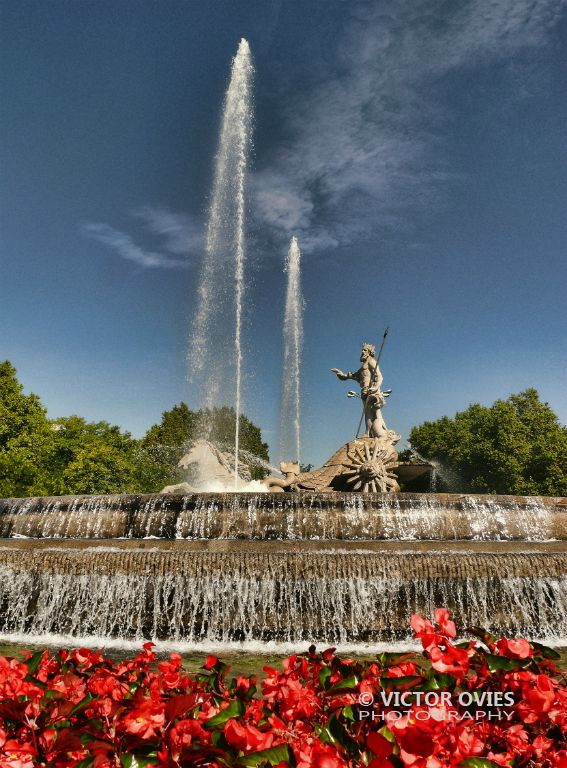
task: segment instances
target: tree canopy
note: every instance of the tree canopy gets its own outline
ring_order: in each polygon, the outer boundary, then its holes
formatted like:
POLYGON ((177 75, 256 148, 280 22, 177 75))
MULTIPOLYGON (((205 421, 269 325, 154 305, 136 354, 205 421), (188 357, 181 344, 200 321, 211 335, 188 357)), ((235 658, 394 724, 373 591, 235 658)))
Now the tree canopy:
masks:
MULTIPOLYGON (((104 421, 89 422, 77 415, 51 420, 36 394, 25 394, 14 367, 6 361, 0 364, 0 497, 47 495, 143 492, 158 492, 163 486, 185 480, 176 465, 192 440, 199 436, 205 436, 221 445, 234 445, 235 427, 235 411, 230 408, 219 408, 208 411, 192 411, 183 402, 162 414, 160 423, 151 427, 140 441, 125 431, 104 421)), ((266 475, 260 463, 268 460, 268 446, 262 441, 261 430, 242 414, 240 420, 240 446, 255 478, 266 475), (254 463, 253 456, 258 457, 258 463, 254 463)))
POLYGON ((560 424, 556 415, 547 403, 541 403, 537 389, 530 388, 505 400, 498 400, 491 406, 473 404, 452 418, 446 416, 436 421, 426 422, 410 430, 410 443, 424 458, 439 463, 441 484, 445 474, 457 478, 460 486, 457 490, 485 493, 529 495, 567 495, 567 428, 560 424))

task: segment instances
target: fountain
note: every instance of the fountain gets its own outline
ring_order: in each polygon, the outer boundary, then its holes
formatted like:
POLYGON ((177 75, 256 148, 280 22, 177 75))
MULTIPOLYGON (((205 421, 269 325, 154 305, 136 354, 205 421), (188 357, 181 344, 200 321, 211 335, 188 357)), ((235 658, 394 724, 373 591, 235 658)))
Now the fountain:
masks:
POLYGON ((300 262, 301 256, 297 239, 292 237, 286 261, 287 284, 283 333, 283 345, 284 349, 283 362, 282 390, 280 414, 280 460, 289 459, 291 455, 299 464, 300 458, 301 429, 300 424, 301 413, 300 404, 300 370, 303 332, 303 302, 300 275, 300 262))
POLYGON ((370 648, 385 642, 407 641, 409 613, 431 614, 436 606, 445 605, 465 623, 563 644, 567 636, 567 585, 565 549, 567 538, 567 499, 398 493, 397 435, 386 426, 380 411, 386 401, 380 388, 382 377, 371 345, 364 345, 358 372, 335 371, 339 378, 360 382, 367 433, 344 445, 321 469, 303 474, 290 469, 285 479, 269 478, 263 493, 182 493, 146 495, 64 497, 0 500, 0 635, 13 641, 108 643, 150 639, 199 649, 237 644, 241 648, 265 648, 267 643, 292 646, 307 642, 370 648))
POLYGON ((234 488, 238 489, 239 436, 242 390, 242 336, 245 265, 245 190, 247 166, 252 130, 251 92, 253 69, 249 44, 242 38, 232 65, 231 77, 225 98, 214 176, 212 198, 206 231, 205 251, 198 292, 198 307, 192 331, 188 359, 191 378, 198 380, 204 393, 204 406, 209 409, 218 404, 234 403, 236 418, 234 457, 234 488))
MULTIPOLYGON (((563 644, 567 643, 566 499, 400 492, 400 484, 430 467, 401 463, 395 446, 400 437, 385 424, 382 412, 390 392, 381 388, 383 378, 373 344, 363 344, 358 371, 333 370, 340 380, 359 383, 362 408, 363 433, 345 444, 319 469, 301 473, 299 464, 283 463, 284 477, 273 475, 255 492, 194 492, 189 485, 169 488, 167 493, 150 495, 84 496, 0 500, 0 636, 11 641, 104 644, 138 642, 145 639, 201 648, 236 643, 243 647, 266 648, 266 643, 343 645, 358 648, 407 640, 410 613, 431 615, 436 606, 445 606, 464 623, 563 644)), ((244 293, 244 193, 251 124, 250 95, 252 67, 248 42, 240 41, 224 106, 196 318, 189 357, 191 372, 205 386, 207 406, 234 401, 236 414, 236 445, 232 458, 207 441, 193 445, 181 463, 207 469, 198 482, 202 490, 211 477, 223 488, 239 483, 239 425, 242 378, 242 313, 244 293)), ((291 413, 293 458, 299 460, 299 352, 301 345, 301 302, 298 243, 292 239, 287 265, 285 413, 291 413)))

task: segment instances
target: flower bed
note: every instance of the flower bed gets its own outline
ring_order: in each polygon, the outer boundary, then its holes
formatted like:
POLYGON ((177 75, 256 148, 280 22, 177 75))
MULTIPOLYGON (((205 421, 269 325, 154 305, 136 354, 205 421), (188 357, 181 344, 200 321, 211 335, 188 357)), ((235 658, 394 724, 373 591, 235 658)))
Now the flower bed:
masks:
POLYGON ((498 639, 483 630, 468 629, 477 640, 456 642, 456 629, 445 609, 435 611, 435 626, 419 616, 412 616, 412 628, 424 647, 422 653, 383 653, 368 662, 337 657, 333 649, 290 656, 279 671, 268 667, 259 691, 254 677, 228 678, 226 665, 211 655, 201 673, 187 675, 178 654, 156 664, 151 642, 133 659, 119 662, 87 649, 30 654, 25 662, 0 656, 0 768, 31 768, 35 766, 95 768, 148 766, 269 766, 307 768, 336 768, 360 766, 371 768, 440 768, 444 766, 487 768, 494 766, 567 768, 567 750, 564 737, 567 726, 567 692, 565 681, 554 665, 555 651, 522 639, 498 639))

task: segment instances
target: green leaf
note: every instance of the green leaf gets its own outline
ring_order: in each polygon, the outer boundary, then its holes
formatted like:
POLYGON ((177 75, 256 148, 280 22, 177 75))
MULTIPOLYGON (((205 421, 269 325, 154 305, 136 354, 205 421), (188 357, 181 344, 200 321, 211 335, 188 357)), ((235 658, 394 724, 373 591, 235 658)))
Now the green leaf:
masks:
POLYGON ((88 757, 75 764, 75 768, 91 768, 92 765, 93 767, 94 762, 94 758, 90 757, 88 757))
POLYGON ((447 690, 452 691, 456 686, 457 680, 452 675, 441 673, 430 673, 425 683, 424 690, 429 691, 447 690))
POLYGON ((329 689, 329 693, 334 693, 339 692, 345 690, 352 690, 357 688, 359 683, 359 678, 355 675, 353 676, 339 681, 329 689))
POLYGON ((510 671, 520 669, 524 664, 524 660, 507 658, 507 657, 490 654, 484 654, 490 672, 494 672, 499 670, 510 671))
POLYGON ((239 700, 234 700, 224 709, 204 723, 204 727, 209 730, 213 730, 223 726, 226 722, 234 717, 237 717, 243 714, 245 710, 244 704, 239 700))
POLYGON ((33 676, 37 670, 41 662, 44 652, 43 650, 35 652, 30 659, 26 662, 28 670, 28 676, 33 676))
POLYGON ((239 758, 240 763, 251 768, 255 768, 258 766, 262 766, 267 764, 272 766, 277 765, 282 761, 292 765, 293 757, 292 752, 287 744, 281 744, 267 749, 247 754, 239 758))
POLYGON ((414 659, 416 655, 414 651, 408 652, 382 652, 377 655, 377 659, 382 666, 386 667, 399 664, 402 661, 414 659))
POLYGON ((492 644, 496 642, 496 637, 485 629, 481 627, 476 626, 472 626, 465 629, 465 633, 470 634, 482 641, 486 645, 492 644))
POLYGON ((537 655, 541 656, 546 659, 553 660, 559 660, 562 655, 553 649, 539 643, 535 642, 531 642, 531 646, 537 653, 537 655))
POLYGON ((154 765, 158 765, 158 762, 156 758, 152 756, 130 754, 124 755, 124 754, 119 757, 123 768, 146 768, 146 766, 154 765))
POLYGON ((73 707, 69 714, 70 717, 83 709, 88 706, 88 705, 95 697, 89 693, 83 700, 73 707))
POLYGON ((327 736, 324 740, 338 743, 348 751, 353 754, 359 752, 359 748, 356 742, 351 736, 347 730, 338 719, 335 711, 330 717, 325 728, 323 730, 323 734, 327 736))
POLYGON ((332 675, 332 671, 330 667, 326 666, 321 669, 319 676, 319 680, 322 687, 326 690, 328 689, 330 685, 329 680, 332 675))
POLYGON ((354 722, 356 720, 355 715, 353 709, 351 705, 348 705, 343 708, 342 713, 345 720, 354 722))
POLYGON ((228 744, 224 735, 224 732, 220 730, 213 732, 211 736, 211 741, 214 746, 224 749, 228 748, 228 744))
POLYGON ((383 726, 383 727, 379 729, 378 733, 388 740, 391 743, 397 744, 396 738, 395 737, 393 733, 387 726, 383 726))
POLYGON ((498 764, 490 760, 483 758, 471 757, 473 758, 468 758, 460 762, 458 765, 462 766, 465 768, 502 768, 498 764))

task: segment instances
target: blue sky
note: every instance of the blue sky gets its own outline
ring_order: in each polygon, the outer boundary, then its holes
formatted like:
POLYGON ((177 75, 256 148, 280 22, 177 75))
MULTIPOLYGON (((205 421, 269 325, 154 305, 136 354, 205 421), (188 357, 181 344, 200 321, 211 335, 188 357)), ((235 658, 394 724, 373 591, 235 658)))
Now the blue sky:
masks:
POLYGON ((261 427, 274 450, 278 439, 284 290, 283 261, 290 235, 297 235, 303 254, 303 283, 306 303, 303 375, 303 461, 322 462, 357 429, 358 404, 345 398, 348 387, 329 374, 330 367, 355 368, 361 341, 378 341, 386 324, 391 330, 383 358, 384 385, 394 390, 384 414, 388 424, 406 436, 413 425, 534 386, 567 423, 566 338, 567 144, 567 7, 561 0, 441 0, 270 2, 103 0, 77 2, 2 0, 0 7, 0 293, 1 357, 13 361, 27 390, 40 394, 52 417, 74 413, 119 424, 138 436, 180 399, 196 407, 201 396, 187 380, 186 352, 195 296, 223 94, 240 37, 249 39, 256 67, 254 150, 249 174, 245 410, 261 427))

